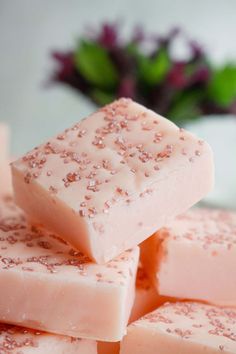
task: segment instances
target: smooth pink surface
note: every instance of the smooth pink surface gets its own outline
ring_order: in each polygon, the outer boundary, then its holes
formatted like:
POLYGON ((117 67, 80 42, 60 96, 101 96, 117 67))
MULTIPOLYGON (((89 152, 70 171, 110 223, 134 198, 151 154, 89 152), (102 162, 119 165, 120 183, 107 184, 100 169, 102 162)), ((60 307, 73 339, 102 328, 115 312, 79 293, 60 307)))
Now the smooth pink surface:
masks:
POLYGON ((97 354, 97 345, 95 341, 88 340, 77 338, 68 337, 56 335, 47 334, 47 333, 14 326, 12 325, 0 324, 0 353, 3 354, 72 354, 97 354))
POLYGON ((236 306, 236 213, 227 211, 210 209, 194 209, 178 217, 171 223, 169 227, 161 230, 148 240, 144 242, 142 256, 146 268, 155 279, 160 294, 174 297, 201 300, 215 304, 227 306, 236 306))
POLYGON ((101 109, 84 120, 30 152, 13 164, 13 180, 16 202, 34 219, 56 232, 75 247, 88 255, 99 264, 111 260, 125 250, 137 245, 175 216, 186 210, 208 193, 213 184, 213 162, 211 149, 207 144, 191 134, 181 129, 166 119, 128 99, 121 99, 101 109))
POLYGON ((0 297, 0 321, 60 334, 106 341, 119 341, 126 332, 126 328, 134 299, 136 273, 139 254, 139 248, 128 250, 121 255, 105 265, 98 265, 92 262, 81 253, 73 250, 63 241, 56 236, 38 228, 29 226, 26 222, 24 214, 14 205, 9 197, 0 203, 0 282, 1 286, 0 297))
POLYGON ((203 354, 215 354, 219 353, 232 354, 236 353, 236 309, 225 309, 198 303, 183 302, 181 303, 165 304, 160 308, 137 321, 131 324, 128 328, 128 333, 124 338, 121 344, 121 354, 203 354))

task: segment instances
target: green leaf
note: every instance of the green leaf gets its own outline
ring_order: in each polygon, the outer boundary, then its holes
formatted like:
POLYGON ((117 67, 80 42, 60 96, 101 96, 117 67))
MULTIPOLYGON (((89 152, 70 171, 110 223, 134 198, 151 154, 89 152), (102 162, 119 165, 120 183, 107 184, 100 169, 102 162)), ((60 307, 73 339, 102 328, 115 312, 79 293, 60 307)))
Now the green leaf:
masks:
POLYGON ((197 67, 198 67, 198 64, 194 63, 187 63, 185 66, 184 70, 185 74, 187 77, 191 77, 194 73, 195 72, 197 67))
POLYGON ((94 101, 101 106, 105 105, 112 102, 115 98, 115 95, 111 93, 106 92, 98 89, 95 89, 91 90, 90 94, 94 101))
POLYGON ((187 92, 180 93, 177 95, 174 103, 168 114, 171 120, 182 123, 195 118, 199 116, 201 113, 200 104, 203 97, 204 93, 199 91, 185 91, 187 92))
POLYGON ((223 107, 226 108, 233 103, 236 98, 236 66, 232 64, 228 64, 222 68, 216 69, 213 73, 212 78, 209 84, 208 89, 208 95, 214 102, 223 107))
POLYGON ((118 81, 118 74, 115 67, 112 62, 106 50, 94 42, 82 41, 81 40, 80 44, 75 53, 75 57, 74 58, 76 67, 83 77, 92 84, 102 88, 111 88, 115 87, 118 81))
POLYGON ((132 55, 137 56, 139 52, 138 47, 139 46, 135 43, 133 42, 129 42, 131 43, 128 43, 125 47, 126 52, 130 55, 132 55))
POLYGON ((163 81, 170 68, 171 62, 170 64, 170 59, 166 50, 165 49, 161 49, 156 55, 154 58, 149 58, 142 55, 139 56, 138 65, 140 80, 151 86, 158 84, 163 81))

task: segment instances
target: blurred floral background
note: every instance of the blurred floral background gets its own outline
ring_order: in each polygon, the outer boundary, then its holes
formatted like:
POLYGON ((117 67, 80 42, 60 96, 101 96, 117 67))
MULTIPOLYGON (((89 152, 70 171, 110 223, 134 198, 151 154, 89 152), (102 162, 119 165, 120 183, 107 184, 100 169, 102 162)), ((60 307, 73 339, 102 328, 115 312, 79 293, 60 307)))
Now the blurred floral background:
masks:
POLYGON ((139 2, 132 0, 109 1, 55 0, 0 0, 0 41, 1 49, 0 82, 0 120, 9 123, 12 129, 12 154, 17 155, 25 151, 93 111, 97 107, 122 96, 131 97, 182 126, 186 127, 209 141, 215 153, 216 169, 216 188, 205 200, 209 204, 236 209, 236 48, 234 41, 236 34, 236 2, 232 0, 217 2, 213 0, 200 0, 196 2, 185 0, 148 0, 139 2))
POLYGON ((52 77, 53 82, 67 85, 88 97, 97 105, 101 106, 111 102, 118 97, 129 97, 182 125, 191 120, 206 114, 236 114, 236 63, 229 62, 216 66, 212 63, 210 56, 204 50, 200 43, 190 38, 179 28, 170 29, 167 34, 153 33, 146 33, 143 27, 137 26, 127 38, 122 38, 121 27, 118 23, 103 23, 97 31, 90 28, 79 39, 72 50, 63 52, 53 52, 52 55, 59 65, 52 77), (179 41, 184 42, 186 54, 180 59, 175 54, 175 48, 179 41))

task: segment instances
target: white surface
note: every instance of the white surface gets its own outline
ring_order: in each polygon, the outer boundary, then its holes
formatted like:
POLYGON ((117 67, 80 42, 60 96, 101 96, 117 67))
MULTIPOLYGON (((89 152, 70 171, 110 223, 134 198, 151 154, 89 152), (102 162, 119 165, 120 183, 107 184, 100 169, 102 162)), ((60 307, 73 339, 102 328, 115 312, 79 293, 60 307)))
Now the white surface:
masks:
POLYGON ((223 207, 236 208, 236 130, 236 116, 226 116, 216 117, 211 116, 205 117, 196 123, 187 126, 187 129, 189 129, 209 142, 214 152, 215 164, 215 173, 216 181, 214 190, 207 196, 206 201, 211 204, 223 207))

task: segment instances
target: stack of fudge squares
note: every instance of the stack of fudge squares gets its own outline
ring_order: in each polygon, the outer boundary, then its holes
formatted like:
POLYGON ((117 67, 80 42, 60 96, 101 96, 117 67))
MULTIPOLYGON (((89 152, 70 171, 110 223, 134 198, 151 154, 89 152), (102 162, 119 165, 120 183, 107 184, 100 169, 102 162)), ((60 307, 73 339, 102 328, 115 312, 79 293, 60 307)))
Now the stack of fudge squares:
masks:
POLYGON ((214 173, 212 152, 208 144, 166 119, 130 100, 122 98, 105 107, 39 146, 11 164, 13 191, 10 186, 11 179, 7 147, 7 128, 0 124, 0 336, 0 354, 195 354, 236 353, 236 213, 224 210, 191 208, 209 192, 213 185, 214 173))

